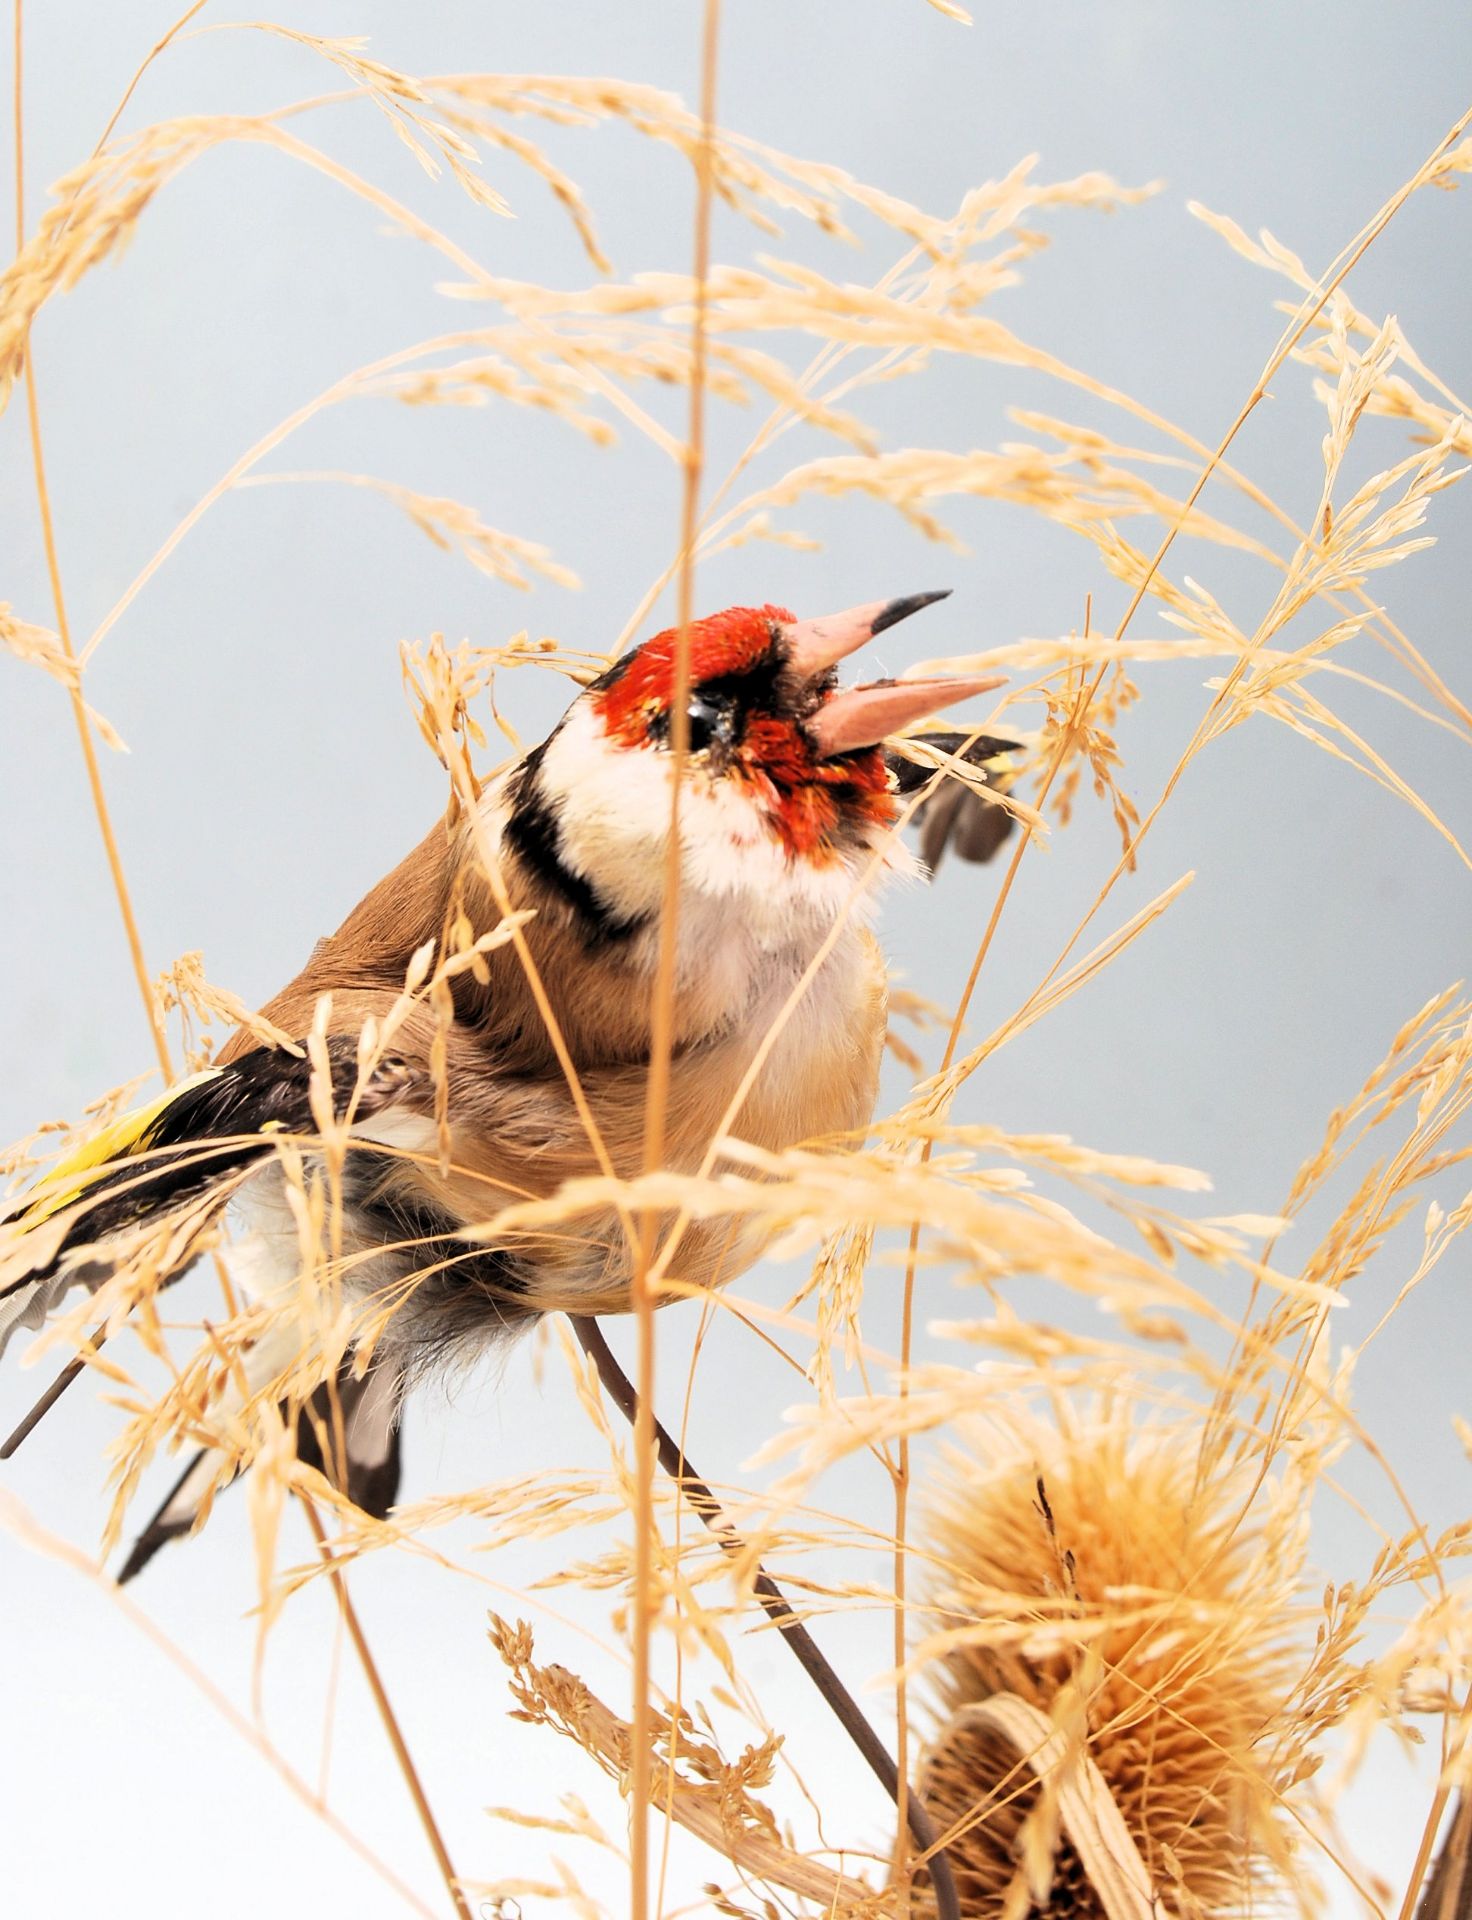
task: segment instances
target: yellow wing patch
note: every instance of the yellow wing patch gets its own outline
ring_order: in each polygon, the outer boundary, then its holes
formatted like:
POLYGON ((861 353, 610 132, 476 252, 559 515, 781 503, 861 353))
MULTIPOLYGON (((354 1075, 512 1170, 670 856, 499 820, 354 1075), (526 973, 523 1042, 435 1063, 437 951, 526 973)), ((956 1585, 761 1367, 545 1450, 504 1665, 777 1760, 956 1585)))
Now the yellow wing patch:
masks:
POLYGON ((89 1186, 118 1162, 133 1155, 152 1124, 180 1095, 221 1075, 223 1068, 208 1068, 173 1085, 150 1102, 118 1117, 50 1169, 32 1189, 31 1199, 18 1220, 23 1231, 34 1227, 80 1198, 89 1186))

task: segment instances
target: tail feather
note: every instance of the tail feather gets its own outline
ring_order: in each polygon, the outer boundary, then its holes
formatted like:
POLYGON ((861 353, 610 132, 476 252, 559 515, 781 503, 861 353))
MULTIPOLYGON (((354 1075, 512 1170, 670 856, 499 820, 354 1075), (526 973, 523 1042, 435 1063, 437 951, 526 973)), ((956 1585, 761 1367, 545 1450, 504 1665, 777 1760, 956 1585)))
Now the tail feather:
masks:
MULTIPOLYGON (((401 1475, 400 1411, 404 1386, 403 1369, 388 1360, 375 1362, 364 1377, 354 1377, 351 1357, 340 1366, 334 1388, 324 1381, 297 1413, 297 1457, 323 1473, 359 1508, 374 1518, 384 1518, 397 1498, 401 1475)), ((121 1586, 137 1576, 165 1544, 192 1531, 203 1515, 219 1479, 223 1457, 217 1449, 197 1450, 156 1512, 137 1537, 117 1577, 121 1586)))
POLYGON ((198 1449, 186 1465, 163 1502, 136 1539, 117 1576, 118 1585, 126 1584, 140 1573, 164 1544, 190 1531, 202 1508, 205 1494, 212 1481, 210 1449, 198 1449))
POLYGON ((319 1387, 298 1418, 297 1458, 321 1471, 328 1480, 338 1485, 355 1506, 375 1518, 383 1518, 396 1500, 401 1476, 400 1413, 405 1384, 405 1369, 389 1358, 376 1362, 362 1378, 353 1378, 347 1360, 338 1372, 336 1393, 342 1424, 344 1460, 338 1464, 333 1412, 327 1386, 319 1387), (323 1456, 319 1435, 327 1438, 327 1458, 323 1456))

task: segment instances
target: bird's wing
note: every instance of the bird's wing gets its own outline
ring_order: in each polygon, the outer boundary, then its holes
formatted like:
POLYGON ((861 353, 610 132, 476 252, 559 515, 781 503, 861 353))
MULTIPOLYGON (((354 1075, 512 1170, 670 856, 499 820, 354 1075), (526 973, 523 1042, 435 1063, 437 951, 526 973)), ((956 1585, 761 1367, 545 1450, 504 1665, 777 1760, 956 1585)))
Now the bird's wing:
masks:
MULTIPOLYGON (((165 1286, 191 1265, 205 1229, 284 1136, 315 1134, 310 1063, 301 1054, 265 1046, 188 1080, 112 1123, 48 1173, 0 1227, 0 1349, 19 1326, 37 1326, 63 1293, 76 1284, 94 1288, 143 1247, 165 1286)), ((403 1391, 403 1366, 391 1356, 378 1360, 359 1378, 350 1354, 333 1383, 325 1383, 296 1412, 299 1458, 323 1471, 365 1510, 381 1517, 396 1495, 399 1472, 398 1413, 403 1391)), ((205 1449, 191 1462, 137 1541, 120 1576, 131 1579, 166 1541, 194 1527, 228 1468, 225 1456, 205 1449)), ((355 1044, 335 1039, 328 1044, 334 1111, 372 1121, 408 1092, 408 1076, 394 1059, 360 1081, 355 1044)), ((263 1339, 245 1356, 245 1392, 265 1389, 295 1358, 301 1334, 288 1325, 279 1337, 263 1339)), ((3 1451, 9 1453, 36 1422, 28 1415, 3 1451)))
POLYGON ((119 1244, 107 1256, 89 1260, 85 1250, 103 1238, 137 1239, 136 1230, 167 1212, 193 1224, 192 1241, 223 1204, 240 1160, 205 1141, 189 1155, 179 1151, 181 1117, 194 1112, 224 1076, 212 1068, 177 1084, 155 1099, 114 1119, 45 1173, 0 1224, 0 1354, 16 1329, 38 1326, 63 1294, 78 1283, 96 1287, 130 1250, 119 1244))
MULTIPOLYGON (((17 1329, 38 1327, 65 1293, 78 1285, 94 1290, 130 1258, 144 1253, 159 1285, 169 1285, 191 1266, 206 1230, 284 1136, 315 1134, 310 1064, 304 1056, 281 1049, 261 1048, 227 1065, 202 1072, 112 1123, 44 1176, 0 1224, 0 1353, 17 1329)), ((409 1080, 398 1060, 387 1060, 360 1085, 355 1045, 341 1040, 328 1042, 334 1111, 368 1120, 404 1096, 409 1080)), ((0 1448, 0 1458, 8 1457, 58 1395, 53 1388, 0 1448)))
MULTIPOLYGON (((119 1241, 177 1214, 202 1228, 228 1200, 242 1174, 273 1151, 277 1136, 315 1134, 310 1063, 303 1054, 260 1047, 228 1065, 198 1074, 116 1121, 50 1171, 0 1224, 0 1348, 19 1325, 34 1325, 72 1284, 96 1285, 119 1264, 119 1241)), ((335 1040, 328 1044, 334 1109, 367 1119, 403 1095, 408 1077, 398 1060, 385 1061, 360 1089, 355 1047, 335 1040)), ((163 1278, 172 1279, 189 1263, 176 1255, 163 1278)))
MULTIPOLYGON (((966 861, 981 863, 991 860, 1013 829, 1011 813, 975 786, 947 775, 918 808, 915 817, 920 833, 920 856, 933 873, 949 846, 966 861)), ((942 753, 958 755, 982 776, 984 789, 1005 792, 1015 771, 1009 757, 1018 750, 1016 742, 988 736, 974 738, 957 731, 928 731, 917 738, 942 753)), ((935 769, 890 748, 885 757, 901 795, 912 794, 935 778, 935 769)))

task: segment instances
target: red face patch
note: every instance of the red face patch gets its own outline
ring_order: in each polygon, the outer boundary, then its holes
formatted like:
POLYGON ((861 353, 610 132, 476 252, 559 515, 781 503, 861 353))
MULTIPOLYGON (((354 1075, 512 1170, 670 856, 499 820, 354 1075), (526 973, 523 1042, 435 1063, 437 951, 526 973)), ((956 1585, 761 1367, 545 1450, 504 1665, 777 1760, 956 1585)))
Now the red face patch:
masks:
POLYGON ((805 857, 821 867, 832 863, 863 827, 892 825, 898 811, 881 748, 872 746, 827 762, 817 759, 806 733, 795 723, 777 716, 752 716, 731 770, 762 794, 770 827, 789 855, 805 857))
MULTIPOLYGON (((596 699, 607 735, 625 744, 641 744, 650 736, 651 724, 667 717, 674 694, 679 628, 670 628, 654 636, 629 655, 622 672, 596 699)), ((769 605, 758 608, 734 607, 690 624, 690 683, 693 690, 706 681, 749 673, 773 652, 781 625, 794 623, 796 616, 785 608, 769 605)))
MULTIPOLYGON (((769 828, 791 857, 803 857, 821 866, 830 864, 869 827, 892 824, 897 811, 881 749, 872 746, 828 761, 819 760, 798 715, 783 711, 776 690, 780 628, 796 621, 788 609, 770 605, 757 608, 733 608, 690 624, 690 684, 693 695, 715 682, 730 690, 750 678, 751 699, 743 704, 739 736, 723 766, 724 777, 738 779, 760 797, 769 828)), ((610 684, 594 693, 595 707, 610 738, 629 747, 645 747, 666 733, 674 691, 678 628, 657 634, 629 656, 610 684)))

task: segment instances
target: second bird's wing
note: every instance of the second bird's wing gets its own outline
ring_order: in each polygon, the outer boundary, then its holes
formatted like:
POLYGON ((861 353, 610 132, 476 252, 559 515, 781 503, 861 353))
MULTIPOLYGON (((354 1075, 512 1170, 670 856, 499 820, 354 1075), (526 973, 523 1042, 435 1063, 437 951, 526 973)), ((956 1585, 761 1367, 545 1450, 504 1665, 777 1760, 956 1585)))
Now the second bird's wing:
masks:
MULTIPOLYGON (((919 828, 921 856, 930 871, 934 871, 949 846, 960 858, 977 863, 991 860, 1012 831, 1014 821, 1007 809, 959 778, 947 774, 921 804, 914 818, 919 828)), ((982 776, 986 789, 1005 792, 1015 772, 1009 757, 1018 750, 1015 742, 984 735, 974 739, 959 731, 928 731, 917 737, 940 752, 959 755, 982 776)), ((886 761, 902 795, 912 794, 935 779, 935 768, 908 758, 892 748, 886 751, 886 761)))

